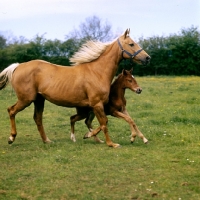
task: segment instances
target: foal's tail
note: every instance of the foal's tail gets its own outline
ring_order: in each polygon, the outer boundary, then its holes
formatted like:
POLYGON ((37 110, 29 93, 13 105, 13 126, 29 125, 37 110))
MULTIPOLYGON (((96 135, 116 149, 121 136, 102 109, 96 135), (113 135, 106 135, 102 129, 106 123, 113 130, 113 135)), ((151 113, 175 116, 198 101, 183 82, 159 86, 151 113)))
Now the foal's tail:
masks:
POLYGON ((9 85, 9 81, 10 83, 12 79, 12 75, 14 71, 17 67, 19 64, 20 63, 16 63, 12 64, 8 67, 3 70, 0 74, 0 90, 1 90, 7 86, 8 83, 9 85))

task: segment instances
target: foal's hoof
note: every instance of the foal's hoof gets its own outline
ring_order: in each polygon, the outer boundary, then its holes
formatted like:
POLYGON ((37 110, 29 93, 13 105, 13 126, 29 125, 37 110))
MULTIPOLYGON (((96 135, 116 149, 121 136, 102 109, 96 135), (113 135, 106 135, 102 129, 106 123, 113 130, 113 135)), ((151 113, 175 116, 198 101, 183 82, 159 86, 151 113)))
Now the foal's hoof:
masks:
POLYGON ((84 139, 86 139, 91 137, 91 132, 86 133, 83 138, 84 139))
POLYGON ((8 138, 8 144, 12 144, 14 142, 15 138, 11 136, 8 138))
POLYGON ((75 134, 73 133, 72 132, 70 137, 73 142, 76 142, 75 134))
POLYGON ((85 134, 83 137, 83 139, 87 139, 88 138, 85 134))
POLYGON ((131 139, 131 143, 134 143, 134 140, 131 139))
POLYGON ((94 136, 94 138, 95 142, 102 143, 103 143, 105 142, 101 140, 96 136, 94 136))
POLYGON ((111 146, 109 147, 117 148, 121 148, 121 145, 119 144, 114 143, 108 146, 111 146))
POLYGON ((46 144, 51 143, 53 142, 48 138, 44 141, 42 141, 46 144))
POLYGON ((13 142, 13 140, 12 142, 9 138, 8 140, 8 144, 12 144, 13 142))

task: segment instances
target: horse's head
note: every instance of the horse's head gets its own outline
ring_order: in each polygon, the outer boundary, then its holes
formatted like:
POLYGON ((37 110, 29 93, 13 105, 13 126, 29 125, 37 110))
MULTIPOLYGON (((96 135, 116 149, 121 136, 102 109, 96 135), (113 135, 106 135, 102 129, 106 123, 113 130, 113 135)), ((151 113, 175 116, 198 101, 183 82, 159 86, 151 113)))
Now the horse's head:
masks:
POLYGON ((133 41, 129 35, 130 33, 130 29, 127 29, 123 35, 117 40, 119 46, 122 52, 122 57, 126 59, 131 59, 137 63, 139 64, 143 64, 145 65, 149 63, 151 58, 137 43, 133 41))
POLYGON ((121 79, 122 77, 122 85, 125 90, 127 88, 137 93, 138 94, 140 94, 142 92, 142 88, 138 86, 140 85, 137 84, 137 82, 132 74, 132 70, 134 69, 131 69, 130 71, 123 69, 121 79))

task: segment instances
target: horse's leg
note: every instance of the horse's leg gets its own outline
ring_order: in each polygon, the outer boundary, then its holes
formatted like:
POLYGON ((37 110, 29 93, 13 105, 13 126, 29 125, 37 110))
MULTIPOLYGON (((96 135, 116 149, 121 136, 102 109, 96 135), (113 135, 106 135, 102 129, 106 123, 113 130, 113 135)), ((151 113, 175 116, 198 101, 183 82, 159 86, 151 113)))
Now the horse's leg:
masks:
POLYGON ((35 101, 34 102, 34 113, 33 117, 36 124, 41 137, 44 143, 49 143, 51 142, 47 136, 46 136, 43 125, 42 120, 43 112, 44 108, 44 104, 45 100, 43 96, 39 94, 38 94, 35 101))
POLYGON ((22 101, 18 100, 17 103, 7 109, 8 113, 9 113, 11 128, 11 134, 8 140, 8 143, 11 144, 13 143, 17 135, 16 125, 15 118, 16 114, 24 109, 31 104, 31 101, 22 101))
MULTIPOLYGON (((92 122, 95 116, 94 112, 92 110, 90 113, 89 111, 89 116, 86 118, 85 123, 87 126, 90 132, 94 131, 93 130, 92 126, 92 122)), ((95 141, 100 143, 104 143, 105 142, 101 140, 96 136, 101 130, 100 128, 100 131, 96 132, 98 133, 93 132, 93 136, 95 141)), ((83 138, 86 139, 85 135, 83 138)))
MULTIPOLYGON (((98 120, 99 121, 101 130, 104 132, 106 140, 107 145, 111 147, 118 147, 121 145, 113 143, 110 138, 108 133, 107 122, 108 120, 105 114, 103 104, 101 103, 98 104, 93 107, 93 110, 98 120)), ((93 130, 91 133, 92 136, 93 132, 93 130)))
POLYGON ((140 132, 135 123, 130 116, 126 110, 125 109, 124 113, 118 111, 114 111, 113 114, 113 116, 124 119, 126 121, 129 123, 131 131, 131 141, 132 143, 135 139, 136 135, 136 132, 141 139, 142 139, 145 144, 148 142, 148 141, 141 132, 140 132))

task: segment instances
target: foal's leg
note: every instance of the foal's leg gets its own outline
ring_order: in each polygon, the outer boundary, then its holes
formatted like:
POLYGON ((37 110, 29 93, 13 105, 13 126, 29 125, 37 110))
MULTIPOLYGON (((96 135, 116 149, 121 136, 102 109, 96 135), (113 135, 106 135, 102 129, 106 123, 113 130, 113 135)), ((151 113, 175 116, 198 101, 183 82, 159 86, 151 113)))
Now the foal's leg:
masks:
POLYGON ((85 123, 89 130, 90 131, 94 130, 93 129, 92 126, 92 122, 95 117, 95 115, 93 111, 90 111, 88 114, 87 119, 86 117, 85 123))
POLYGON ((75 115, 74 115, 70 117, 71 131, 71 136, 70 137, 73 142, 76 142, 75 133, 75 122, 78 121, 79 121, 86 118, 86 116, 84 115, 77 114, 75 115))
POLYGON ((145 144, 148 142, 148 141, 141 132, 140 132, 135 123, 130 116, 126 110, 125 109, 124 113, 118 111, 114 111, 113 116, 124 119, 126 121, 129 123, 131 131, 131 141, 132 143, 135 139, 136 135, 136 132, 141 139, 142 139, 145 144))
MULTIPOLYGON (((92 122, 95 117, 95 115, 93 111, 91 111, 90 113, 89 111, 89 116, 86 118, 85 123, 87 126, 90 132, 92 132, 93 130, 92 126, 92 122)), ((100 129, 96 134, 95 131, 93 132, 93 136, 95 141, 100 143, 104 143, 105 142, 101 140, 96 136, 97 134, 98 133, 102 130, 100 129)), ((83 138, 86 139, 85 135, 83 138)))
POLYGON ((9 114, 11 126, 11 134, 8 140, 8 143, 11 144, 13 143, 17 135, 16 125, 15 118, 16 114, 24 109, 31 104, 31 101, 22 101, 18 100, 17 103, 7 109, 7 110, 9 114))
MULTIPOLYGON (((84 109, 78 108, 77 109, 77 114, 70 117, 71 129, 71 140, 75 142, 76 142, 75 133, 75 122, 78 121, 79 121, 86 118, 85 123, 87 126, 90 132, 91 130, 92 132, 92 120, 93 120, 95 115, 94 114, 92 111, 93 114, 91 116, 90 111, 88 114, 86 110, 84 111, 86 112, 81 112, 85 110, 84 109)), ((96 136, 94 136, 94 140, 97 142, 103 143, 102 142, 104 141, 102 141, 96 136)))
MULTIPOLYGON (((98 104, 97 105, 93 107, 93 112, 94 110, 95 115, 97 118, 100 124, 100 129, 104 132, 106 140, 107 145, 111 147, 118 147, 121 145, 113 143, 110 138, 108 133, 107 122, 108 121, 104 111, 104 108, 102 103, 100 103, 98 104)), ((92 136, 93 134, 93 130, 90 135, 92 136)))
POLYGON ((46 136, 43 125, 42 120, 43 112, 44 108, 44 104, 45 100, 44 97, 43 97, 39 94, 38 94, 35 101, 34 102, 34 115, 33 117, 36 124, 41 137, 44 143, 49 143, 51 142, 47 136, 46 136))
MULTIPOLYGON (((140 137, 142 139, 145 144, 149 142, 148 141, 145 137, 140 131, 133 120, 132 119, 126 109, 124 112, 127 116, 129 116, 132 122, 134 128, 139 138, 140 137)), ((133 138, 133 141, 132 141, 132 137, 131 140, 132 143, 134 140, 133 138)))

